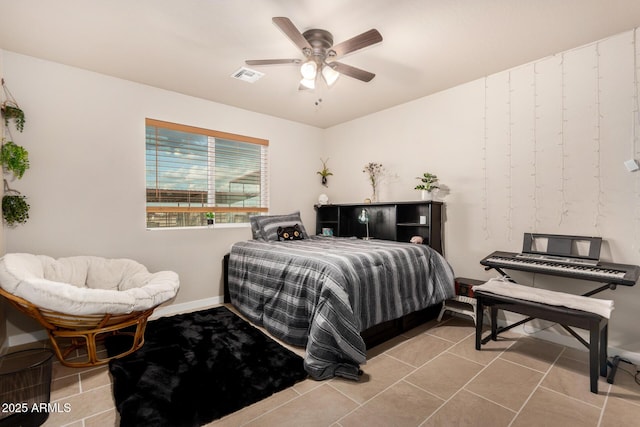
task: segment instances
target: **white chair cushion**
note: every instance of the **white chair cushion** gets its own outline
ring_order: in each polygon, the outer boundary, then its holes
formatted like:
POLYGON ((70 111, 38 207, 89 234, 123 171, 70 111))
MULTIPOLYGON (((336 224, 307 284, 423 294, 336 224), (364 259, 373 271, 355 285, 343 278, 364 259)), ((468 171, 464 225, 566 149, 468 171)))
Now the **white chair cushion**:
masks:
POLYGON ((129 259, 109 259, 91 256, 79 256, 55 259, 47 256, 21 253, 10 253, 0 259, 0 285, 5 291, 22 298, 41 308, 74 315, 123 314, 149 309, 174 297, 179 289, 179 277, 175 272, 169 271, 150 273, 144 265, 129 259))
POLYGON ((605 300, 570 294, 549 290, 516 284, 503 278, 492 278, 484 284, 473 286, 473 291, 484 291, 513 298, 557 306, 562 306, 570 308, 594 313, 609 319, 614 308, 614 304, 613 300, 605 300))

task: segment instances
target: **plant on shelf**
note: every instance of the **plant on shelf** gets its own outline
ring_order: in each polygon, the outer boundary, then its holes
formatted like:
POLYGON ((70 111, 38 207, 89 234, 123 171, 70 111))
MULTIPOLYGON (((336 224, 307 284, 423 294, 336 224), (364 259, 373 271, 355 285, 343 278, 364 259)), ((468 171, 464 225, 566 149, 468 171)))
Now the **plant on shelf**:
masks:
POLYGON ((16 178, 21 179, 26 171, 29 167, 29 159, 27 150, 11 141, 3 142, 0 149, 0 162, 6 171, 13 173, 16 178))
POLYGON ((26 223, 29 217, 29 210, 30 206, 26 200, 26 196, 20 194, 14 190, 9 190, 9 192, 2 197, 2 212, 5 223, 9 226, 13 226, 26 223))
POLYGON ((323 165, 323 169, 322 170, 317 172, 317 174, 321 175, 321 181, 323 186, 327 187, 327 177, 333 175, 333 173, 329 171, 327 164, 328 160, 329 159, 325 160, 321 159, 322 165, 323 165))
POLYGON ((426 172, 428 173, 424 173, 422 177, 417 177, 416 179, 420 180, 421 184, 417 185, 414 189, 422 191, 422 196, 423 200, 427 200, 431 199, 432 195, 431 193, 439 188, 438 179, 437 175, 426 172))
POLYGON ((25 120, 24 112, 18 106, 18 105, 11 101, 5 101, 0 108, 4 119, 5 126, 9 127, 9 121, 14 120, 16 128, 19 132, 23 132, 25 120))
POLYGON ((205 214, 205 218, 206 216, 208 226, 213 226, 215 221, 215 213, 213 212, 208 212, 205 214))

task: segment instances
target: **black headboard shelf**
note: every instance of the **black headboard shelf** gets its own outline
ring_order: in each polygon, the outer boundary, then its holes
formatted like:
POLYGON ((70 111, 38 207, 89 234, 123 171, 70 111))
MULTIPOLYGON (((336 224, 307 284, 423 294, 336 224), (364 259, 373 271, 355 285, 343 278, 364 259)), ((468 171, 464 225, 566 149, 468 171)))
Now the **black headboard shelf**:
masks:
POLYGON ((366 225, 359 222, 358 217, 363 209, 367 210, 369 218, 369 234, 371 238, 409 242, 413 236, 423 236, 424 242, 440 253, 443 254, 442 212, 444 203, 436 201, 419 201, 417 202, 394 202, 351 204, 334 204, 316 205, 316 234, 323 234, 323 229, 330 229, 333 236, 346 237, 354 236, 361 238, 366 236, 366 225))

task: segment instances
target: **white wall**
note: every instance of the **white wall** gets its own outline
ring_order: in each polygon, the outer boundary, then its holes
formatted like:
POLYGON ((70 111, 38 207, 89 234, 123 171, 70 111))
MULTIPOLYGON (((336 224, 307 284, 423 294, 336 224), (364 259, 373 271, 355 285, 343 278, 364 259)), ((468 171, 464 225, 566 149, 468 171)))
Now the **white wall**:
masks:
MULTIPOLYGON (((427 171, 437 174, 449 191, 446 195, 445 252, 457 275, 485 279, 496 275, 495 271, 485 272, 478 262, 494 250, 521 251, 523 232, 534 232, 601 236, 606 240, 601 259, 640 265, 640 172, 628 173, 622 162, 634 157, 640 160, 640 128, 637 115, 637 86, 633 71, 640 57, 633 41, 634 33, 630 32, 456 87, 452 89, 328 129, 325 135, 325 154, 334 173, 327 194, 332 202, 358 202, 369 196, 371 191, 362 168, 366 162, 382 162, 389 174, 380 191, 383 200, 417 200, 420 194, 412 188, 419 182, 414 178, 427 171)), ((640 336, 637 331, 637 313, 640 306, 640 288, 619 286, 616 291, 605 291, 599 297, 615 300, 615 310, 610 325, 610 344, 640 354, 640 336)), ((586 292, 597 284, 515 272, 513 276, 523 283, 576 293, 586 292)))
MULTIPOLYGON (((322 187, 316 173, 320 162, 322 133, 320 129, 66 66, 5 51, 3 55, 4 77, 26 115, 25 133, 14 135, 15 142, 29 150, 31 167, 21 180, 10 185, 26 195, 31 206, 29 223, 6 231, 6 252, 29 252, 58 257, 84 254, 111 257, 132 258, 146 265, 150 271, 173 270, 179 274, 182 284, 174 304, 184 304, 222 296, 222 259, 232 243, 250 238, 249 228, 146 231, 145 226, 145 192, 144 121, 147 117, 266 139, 270 140, 270 208, 272 213, 288 213, 299 209, 306 226, 315 229, 315 214, 313 206, 322 187)), ((36 325, 13 312, 9 319, 9 336, 31 331, 36 325)))
MULTIPOLYGON (((639 56, 630 32, 504 72, 322 131, 322 130, 4 51, 4 74, 27 116, 25 132, 14 139, 29 150, 32 167, 15 187, 30 197, 31 217, 28 224, 6 231, 6 250, 45 253, 55 257, 77 254, 132 257, 146 264, 151 270, 172 269, 179 273, 183 284, 175 304, 221 296, 221 259, 233 242, 249 238, 249 229, 170 231, 146 231, 144 225, 144 117, 149 117, 269 139, 271 143, 271 204, 273 213, 300 209, 307 228, 314 229, 313 205, 322 191, 334 202, 360 202, 372 194, 361 168, 369 161, 383 162, 389 173, 379 192, 382 200, 417 200, 416 177, 427 171, 438 174, 446 188, 445 254, 458 276, 489 278, 496 273, 483 271, 478 261, 494 250, 520 251, 523 232, 596 235, 607 239, 601 258, 621 263, 640 264, 640 173, 628 173, 622 163, 633 157, 640 160, 640 143, 632 137, 640 134, 637 113, 637 90, 634 67, 639 56), (321 158, 329 158, 329 189, 321 186, 317 174, 321 158)), ((636 312, 640 302, 639 288, 620 287, 599 296, 614 299, 616 306, 610 325, 610 345, 640 354, 636 312)), ((514 272, 514 277, 523 283, 577 293, 593 289, 594 283, 514 272)), ((10 335, 29 329, 12 317, 9 326, 10 335)))

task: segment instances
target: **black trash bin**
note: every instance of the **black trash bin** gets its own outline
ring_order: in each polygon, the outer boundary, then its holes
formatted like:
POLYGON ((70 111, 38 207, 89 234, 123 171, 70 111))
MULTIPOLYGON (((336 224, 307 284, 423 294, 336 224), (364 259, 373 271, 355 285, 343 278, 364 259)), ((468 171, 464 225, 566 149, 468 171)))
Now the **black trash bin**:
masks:
POLYGON ((26 427, 39 426, 45 422, 49 414, 48 405, 50 401, 53 351, 44 348, 40 349, 32 349, 15 352, 0 357, 0 410, 0 427, 8 427, 19 426, 26 427))

